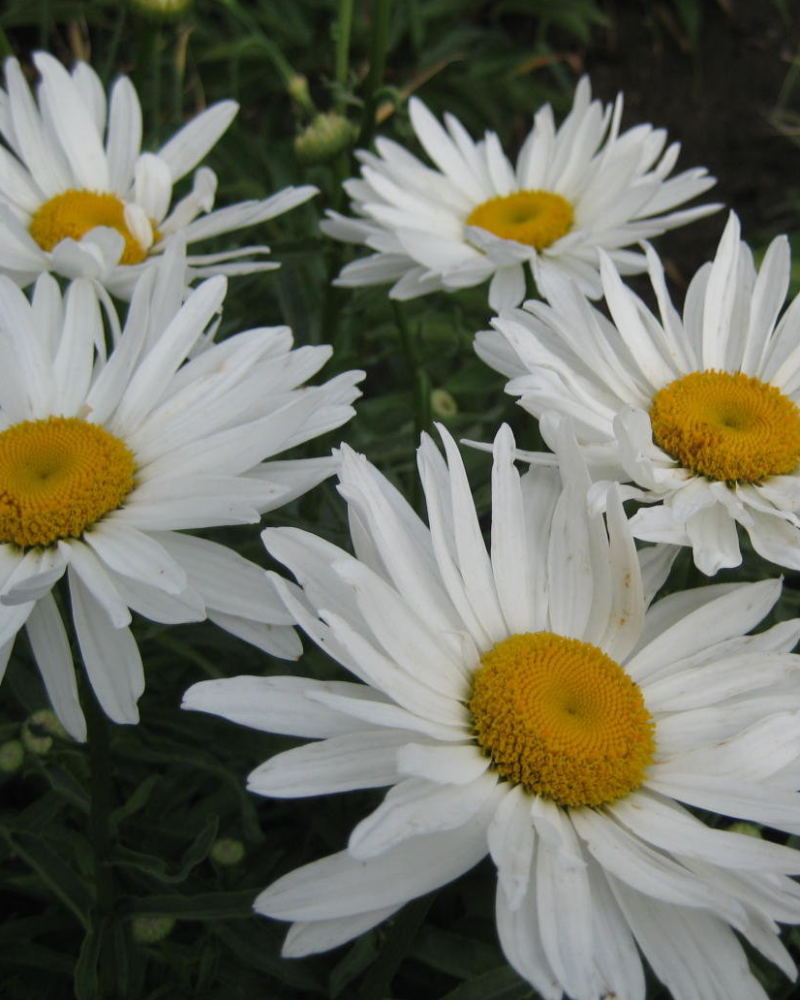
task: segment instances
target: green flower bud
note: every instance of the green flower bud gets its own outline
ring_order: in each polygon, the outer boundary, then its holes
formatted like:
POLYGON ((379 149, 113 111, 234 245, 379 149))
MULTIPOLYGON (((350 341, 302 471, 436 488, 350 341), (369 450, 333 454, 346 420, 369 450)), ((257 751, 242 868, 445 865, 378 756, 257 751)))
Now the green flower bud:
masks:
POLYGON ((328 162, 353 145, 358 133, 357 126, 334 111, 316 115, 310 124, 294 139, 294 149, 299 161, 308 164, 316 164, 328 162))
POLYGON ((21 734, 22 743, 28 752, 40 755, 47 754, 52 747, 53 741, 52 737, 66 738, 68 735, 55 714, 51 709, 41 709, 33 713, 24 723, 21 734))
POLYGON ((245 851, 244 844, 239 840, 232 838, 221 838, 216 840, 211 849, 210 854, 211 859, 219 865, 229 867, 240 863, 243 859, 245 855, 245 851))
POLYGON ((447 390, 440 388, 432 390, 430 398, 431 409, 436 416, 443 418, 447 418, 455 416, 458 411, 458 406, 453 396, 447 390))
POLYGON ((169 916, 157 915, 143 915, 134 918, 132 922, 132 933, 134 941, 140 944, 155 944, 166 938, 171 932, 175 924, 175 919, 169 916))
POLYGON ((160 21, 167 21, 176 19, 191 6, 193 0, 130 0, 131 6, 139 13, 150 19, 160 21))
POLYGON ((22 743, 18 740, 11 740, 0 745, 0 773, 9 775, 17 772, 22 765, 24 757, 24 748, 22 743))

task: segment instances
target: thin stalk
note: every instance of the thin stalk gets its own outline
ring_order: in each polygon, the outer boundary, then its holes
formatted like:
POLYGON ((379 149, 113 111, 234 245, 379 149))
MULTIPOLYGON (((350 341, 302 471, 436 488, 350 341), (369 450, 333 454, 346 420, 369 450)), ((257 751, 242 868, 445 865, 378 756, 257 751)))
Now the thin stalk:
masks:
MULTIPOLYGON (((392 300, 392 307, 399 332, 412 386, 414 423, 414 447, 418 446, 422 432, 430 428, 430 382, 418 349, 418 339, 416 331, 412 330, 401 303, 392 300)), ((417 512, 421 513, 422 496, 418 477, 414 476, 412 482, 412 504, 417 512)))
POLYGON ((231 0, 221 0, 229 11, 250 34, 253 40, 264 52, 281 78, 288 93, 292 94, 303 106, 308 113, 313 114, 315 110, 312 103, 306 107, 302 95, 298 93, 297 82, 300 76, 286 58, 281 50, 265 33, 256 19, 239 5, 231 0))
POLYGON ((128 9, 126 4, 119 4, 117 9, 118 13, 113 27, 111 36, 105 48, 106 52, 101 74, 101 78, 106 87, 111 76, 118 64, 118 54, 127 18, 128 9))
POLYGON ((345 104, 349 64, 349 52, 354 6, 354 0, 339 0, 339 9, 335 32, 335 106, 338 111, 342 111, 345 104))
MULTIPOLYGON (((101 927, 111 919, 115 900, 115 890, 112 870, 109 863, 112 843, 110 818, 113 804, 113 786, 110 767, 110 746, 108 721, 88 684, 83 687, 83 706, 87 722, 87 738, 91 767, 90 792, 89 833, 93 851, 95 892, 95 910, 93 916, 97 926, 101 927)), ((113 993, 113 981, 114 959, 107 946, 101 948, 101 953, 98 957, 97 971, 101 997, 111 997, 113 993)))
POLYGON ((366 94, 363 111, 362 125, 357 144, 362 149, 370 144, 375 129, 378 100, 378 92, 383 84, 388 38, 388 29, 391 6, 391 0, 373 0, 373 20, 370 68, 365 86, 366 94))

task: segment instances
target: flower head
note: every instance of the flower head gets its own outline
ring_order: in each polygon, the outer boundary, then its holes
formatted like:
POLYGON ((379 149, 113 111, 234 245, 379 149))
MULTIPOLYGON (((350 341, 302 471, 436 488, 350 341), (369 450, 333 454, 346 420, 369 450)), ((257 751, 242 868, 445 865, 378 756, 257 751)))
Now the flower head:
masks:
POLYGON ((227 279, 219 276, 205 281, 181 306, 186 260, 177 241, 138 283, 123 332, 107 358, 96 289, 86 278, 72 282, 63 299, 52 276, 39 277, 31 300, 8 278, 0 277, 0 653, 4 670, 17 632, 24 625, 54 709, 71 736, 85 739, 85 724, 78 700, 69 640, 51 588, 66 573, 75 632, 89 678, 103 709, 116 722, 135 722, 144 680, 140 656, 129 626, 132 610, 163 624, 210 619, 227 630, 279 656, 295 657, 300 649, 289 618, 261 569, 224 546, 183 532, 187 529, 258 522, 262 514, 301 494, 334 471, 335 458, 266 461, 277 453, 342 424, 351 416, 361 372, 347 372, 318 387, 302 387, 331 355, 328 346, 292 349, 292 332, 286 327, 252 329, 212 345, 204 334, 223 304, 227 279))
POLYGON ((619 499, 611 497, 606 523, 586 507, 588 475, 563 422, 557 431, 563 482, 554 468, 535 469, 520 479, 513 465, 514 440, 504 427, 493 445, 491 545, 487 553, 461 459, 452 439, 442 431, 447 463, 427 438, 418 453, 431 527, 426 527, 390 484, 362 458, 344 449, 340 491, 349 504, 356 558, 304 531, 280 527, 263 533, 268 550, 294 573, 299 585, 273 578, 288 608, 305 632, 361 682, 244 677, 198 683, 186 692, 184 705, 258 728, 317 740, 273 757, 250 774, 250 789, 266 796, 293 797, 388 785, 383 803, 355 827, 345 850, 285 875, 257 898, 257 911, 292 923, 284 954, 301 955, 334 947, 376 925, 409 900, 448 883, 489 853, 497 869, 496 919, 507 960, 546 998, 644 997, 641 951, 677 999, 764 995, 749 972, 734 929, 793 976, 794 965, 777 937, 774 920, 800 922, 800 891, 786 873, 800 871, 800 852, 706 825, 682 804, 800 831, 800 798, 793 791, 800 750, 800 657, 789 652, 800 635, 798 619, 748 637, 781 593, 779 581, 705 588, 649 603, 668 572, 674 550, 660 545, 637 555, 619 499))
MULTIPOLYGON (((259 223, 293 208, 316 193, 314 186, 289 187, 262 201, 246 201, 212 212, 217 184, 215 173, 205 166, 195 172, 190 193, 173 205, 173 186, 199 163, 229 126, 239 106, 233 101, 222 101, 199 114, 154 153, 141 152, 142 114, 135 88, 125 76, 116 81, 107 99, 95 70, 79 61, 70 74, 55 58, 40 51, 33 58, 42 77, 35 101, 15 58, 5 60, 6 93, 0 92, 7 111, 0 119, 0 132, 9 148, 0 147, 0 271, 25 286, 46 270, 72 278, 82 276, 96 279, 120 297, 129 299, 138 276, 160 257, 170 237, 179 232, 189 244, 259 223)), ((251 246, 214 254, 190 256, 188 278, 222 274, 238 274, 273 268, 277 264, 241 259, 269 252, 266 246, 251 246)))
POLYGON ((800 352, 800 297, 780 316, 789 283, 789 246, 784 236, 772 242, 758 273, 747 245, 739 241, 739 220, 731 214, 714 259, 697 273, 688 288, 682 319, 669 300, 659 257, 648 247, 649 273, 659 307, 658 318, 622 282, 610 259, 603 259, 602 277, 611 323, 566 283, 553 283, 549 305, 532 302, 493 321, 498 331, 478 334, 475 349, 489 364, 512 378, 506 389, 537 417, 549 410, 570 414, 596 478, 633 482, 623 494, 654 505, 640 509, 630 521, 635 535, 643 539, 692 546, 697 567, 709 575, 742 562, 736 523, 746 531, 755 550, 770 561, 800 569, 800 352))
POLYGON ((673 211, 678 206, 710 188, 715 180, 701 167, 666 180, 678 157, 678 143, 665 148, 666 132, 643 124, 619 134, 623 97, 605 108, 592 98, 587 77, 577 86, 572 111, 557 130, 550 105, 540 108, 514 167, 503 153, 497 135, 491 132, 476 143, 456 118, 447 114, 444 128, 418 98, 408 104, 412 123, 420 142, 437 169, 430 168, 392 140, 377 139, 377 155, 361 151, 362 177, 345 182, 357 218, 346 218, 330 210, 322 228, 330 236, 370 247, 375 252, 346 266, 336 282, 348 287, 393 282, 390 297, 407 300, 435 290, 474 286, 490 278, 489 303, 496 310, 517 305, 524 298, 526 262, 539 285, 546 289, 550 274, 567 274, 591 297, 600 295, 597 249, 605 249, 625 274, 645 270, 643 256, 625 248, 715 211, 718 205, 673 211))

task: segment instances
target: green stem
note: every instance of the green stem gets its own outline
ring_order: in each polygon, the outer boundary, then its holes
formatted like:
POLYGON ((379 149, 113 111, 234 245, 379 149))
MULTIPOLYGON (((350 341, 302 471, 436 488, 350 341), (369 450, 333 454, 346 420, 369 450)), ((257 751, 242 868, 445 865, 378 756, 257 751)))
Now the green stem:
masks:
POLYGON ((370 68, 365 87, 366 93, 363 112, 362 125, 357 144, 361 148, 367 147, 371 142, 375 127, 375 120, 378 101, 378 92, 382 85, 384 76, 388 38, 388 29, 391 6, 391 0, 373 0, 373 20, 370 68))
POLYGON ((345 106, 346 91, 349 63, 349 51, 353 16, 354 0, 339 0, 339 11, 335 31, 335 81, 336 85, 335 100, 336 109, 341 112, 345 106))
POLYGON ((118 4, 118 11, 110 39, 107 45, 101 76, 103 83, 107 86, 111 76, 118 64, 118 54, 127 18, 128 9, 126 4, 118 4))
MULTIPOLYGON (((110 767, 110 745, 108 720, 97 702, 93 692, 87 684, 84 688, 83 706, 87 722, 87 738, 91 767, 90 792, 89 833, 93 849, 95 892, 95 908, 92 919, 97 932, 103 937, 102 928, 110 922, 115 900, 115 890, 112 870, 109 864, 112 844, 110 819, 113 801, 113 786, 110 767)), ((105 945, 98 955, 97 971, 101 997, 113 996, 114 970, 114 958, 105 945)))
MULTIPOLYGON (((418 338, 415 331, 411 328, 401 303, 392 300, 392 307, 399 332, 412 386, 414 422, 414 447, 418 446, 422 432, 428 430, 431 422, 430 411, 430 382, 418 349, 418 338)), ((412 505, 420 513, 422 499, 419 478, 414 476, 412 486, 412 505)))
POLYGON ((233 16, 249 33, 254 43, 258 45, 264 52, 281 78, 288 93, 293 96, 309 115, 313 115, 317 111, 313 103, 307 95, 304 88, 297 83, 304 78, 292 66, 286 58, 281 50, 264 32, 256 19, 233 0, 221 0, 233 16))

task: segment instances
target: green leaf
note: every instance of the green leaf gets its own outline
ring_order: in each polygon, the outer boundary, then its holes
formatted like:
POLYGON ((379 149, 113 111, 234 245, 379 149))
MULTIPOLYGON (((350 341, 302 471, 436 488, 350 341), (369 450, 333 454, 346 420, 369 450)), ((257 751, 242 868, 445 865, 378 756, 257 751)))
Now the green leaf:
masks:
POLYGON ((101 920, 92 926, 84 937, 77 963, 75 967, 74 986, 76 1000, 100 1000, 100 987, 98 971, 98 965, 104 942, 106 923, 101 920))
POLYGON ((3 950, 2 963, 11 967, 18 966, 29 967, 48 971, 61 976, 71 976, 74 965, 74 956, 47 948, 30 941, 18 939, 3 950))
POLYGON ((461 985, 441 998, 441 1000, 525 1000, 536 997, 535 993, 527 982, 523 980, 510 966, 504 965, 461 985))
POLYGON ((380 1000, 390 995, 390 986, 396 972, 409 950, 435 898, 436 893, 431 893, 406 905, 394 920, 384 945, 380 951, 378 959, 364 977, 360 992, 361 1000, 380 1000))
POLYGON ((176 872, 170 872, 168 864, 160 857, 140 852, 121 846, 116 847, 111 856, 110 863, 117 867, 131 868, 150 876, 165 884, 178 884, 184 882, 193 869, 207 857, 217 835, 219 823, 217 816, 210 815, 200 832, 184 853, 180 866, 176 872))
POLYGON ((162 778, 160 774, 150 774, 142 781, 128 798, 124 804, 113 811, 110 818, 112 824, 118 824, 123 820, 133 815, 146 805, 155 787, 162 778))
POLYGON ((244 967, 265 973, 306 994, 311 993, 326 995, 327 991, 316 979, 305 965, 287 961, 281 958, 277 951, 265 947, 265 937, 269 942, 269 933, 274 925, 258 926, 255 934, 249 933, 240 924, 234 929, 222 923, 217 923, 211 926, 212 931, 241 962, 244 967))
POLYGON ((77 918, 84 927, 88 927, 88 914, 92 904, 92 898, 83 880, 55 853, 41 839, 29 834, 15 836, 7 827, 0 825, 0 834, 16 854, 37 873, 48 887, 77 918))
POLYGON ((458 934, 428 925, 422 929, 415 942, 411 953, 414 958, 432 968, 463 980, 470 980, 498 966, 503 959, 502 953, 495 945, 479 940, 468 938, 458 934))
POLYGON ((331 1000, 335 1000, 344 989, 370 965, 376 960, 378 954, 376 936, 372 934, 365 934, 355 941, 344 956, 333 969, 329 978, 329 995, 331 1000))
POLYGON ((82 811, 88 814, 90 805, 89 797, 83 785, 68 771, 56 765, 52 764, 41 769, 43 774, 57 795, 82 811))
POLYGON ((131 898, 124 909, 130 915, 167 915, 184 920, 213 920, 251 917, 252 907, 258 889, 250 889, 241 891, 200 893, 193 896, 171 895, 131 898))

